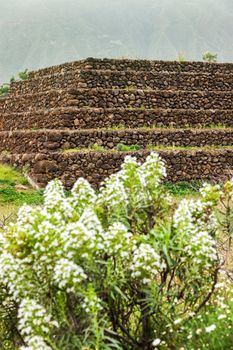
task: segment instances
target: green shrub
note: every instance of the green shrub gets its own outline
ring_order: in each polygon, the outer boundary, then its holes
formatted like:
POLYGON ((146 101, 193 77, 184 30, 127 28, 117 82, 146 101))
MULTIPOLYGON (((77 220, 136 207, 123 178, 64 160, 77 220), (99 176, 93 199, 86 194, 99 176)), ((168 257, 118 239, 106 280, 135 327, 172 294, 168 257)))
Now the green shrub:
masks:
POLYGON ((28 78, 28 69, 25 69, 25 70, 18 73, 19 78, 22 80, 27 80, 28 78))
MULTIPOLYGON (((81 178, 75 184, 68 198, 65 194, 61 182, 57 180, 51 182, 46 188, 43 208, 22 207, 19 212, 17 222, 2 233, 0 243, 0 299, 1 321, 0 334, 4 340, 9 340, 11 349, 32 350, 75 350, 102 350, 117 349, 126 350, 179 349, 184 346, 188 349, 198 348, 205 349, 210 337, 214 339, 216 329, 224 330, 226 320, 219 318, 223 308, 216 301, 223 303, 217 287, 222 264, 216 248, 216 239, 219 228, 215 211, 224 194, 218 186, 205 185, 201 190, 200 198, 181 201, 177 208, 173 207, 172 201, 161 182, 166 173, 164 163, 156 153, 152 153, 141 166, 133 157, 127 156, 120 171, 106 179, 97 193, 87 181, 81 178), (205 338, 197 337, 200 323, 205 338), (212 324, 213 319, 218 325, 212 324)), ((224 345, 229 344, 227 333, 232 334, 232 323, 227 317, 228 327, 224 335, 224 345)), ((226 191, 231 201, 233 196, 233 185, 230 181, 226 191)))
MULTIPOLYGON (((9 83, 5 83, 0 86, 0 97, 5 95, 9 93, 10 89, 10 85, 9 83)), ((28 75, 28 69, 26 69, 23 71, 18 73, 18 77, 22 80, 27 80, 29 76, 28 75)), ((16 81, 15 77, 13 75, 10 80, 10 83, 12 83, 16 81)))
POLYGON ((212 52, 207 52, 205 53, 204 53, 202 57, 204 61, 211 63, 217 62, 217 54, 211 53, 212 52))
POLYGON ((9 92, 10 86, 9 84, 5 83, 1 86, 0 87, 0 96, 4 96, 5 95, 9 92))
POLYGON ((180 53, 179 53, 176 59, 179 63, 182 63, 186 61, 186 58, 184 54, 180 53))
POLYGON ((132 145, 127 145, 119 143, 116 147, 118 151, 122 151, 126 152, 133 151, 137 151, 141 149, 141 146, 137 145, 138 144, 132 145))

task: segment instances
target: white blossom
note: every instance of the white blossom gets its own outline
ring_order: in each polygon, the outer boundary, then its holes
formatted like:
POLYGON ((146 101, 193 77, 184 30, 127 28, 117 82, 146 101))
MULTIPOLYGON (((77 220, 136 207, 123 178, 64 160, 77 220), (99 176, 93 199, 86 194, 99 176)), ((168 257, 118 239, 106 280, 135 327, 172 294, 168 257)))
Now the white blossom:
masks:
MULTIPOLYGON (((78 179, 68 197, 60 180, 50 181, 44 193, 44 206, 33 208, 24 205, 19 211, 16 223, 9 225, 5 232, 0 232, 0 283, 7 289, 7 296, 2 305, 17 305, 18 328, 25 344, 20 350, 50 350, 57 347, 53 344, 53 330, 59 326, 54 317, 57 313, 55 304, 60 302, 66 304, 66 298, 73 297, 79 301, 83 314, 87 313, 90 320, 95 319, 106 306, 101 296, 103 291, 115 294, 111 289, 119 275, 119 284, 129 280, 134 284, 138 283, 141 287, 159 287, 160 277, 168 266, 167 259, 180 259, 179 264, 186 264, 182 274, 191 279, 195 268, 199 275, 210 266, 216 264, 218 259, 215 243, 214 233, 217 229, 217 223, 213 208, 219 193, 219 188, 206 185, 202 190, 200 200, 183 200, 179 205, 173 218, 172 235, 167 237, 167 246, 160 247, 160 238, 164 239, 163 228, 158 224, 144 235, 140 235, 137 225, 143 224, 140 214, 144 209, 152 206, 159 201, 159 185, 166 174, 165 164, 157 154, 152 152, 143 164, 139 163, 135 157, 127 156, 118 173, 109 177, 101 186, 99 192, 95 191, 86 179, 78 179), (93 282, 97 275, 109 275, 99 292, 93 282), (132 216, 138 214, 139 219, 135 226, 131 224, 132 216)), ((219 298, 218 302, 222 310, 218 320, 225 318, 225 304, 219 298)), ((158 338, 151 343, 154 347, 162 345, 163 341, 158 338)), ((216 326, 212 325, 206 328, 207 333, 213 331, 216 326)), ((180 302, 174 298, 174 309, 180 302)), ((174 324, 180 323, 182 319, 175 319, 174 324)), ((190 316, 192 310, 188 310, 190 316)), ((168 331, 173 331, 171 327, 168 331)))
POLYGON ((157 346, 161 343, 161 339, 157 338, 152 342, 152 346, 156 347, 157 346))
POLYGON ((53 279, 54 281, 61 289, 66 288, 68 292, 75 292, 75 290, 76 286, 82 282, 82 280, 87 278, 87 276, 84 272, 83 268, 75 264, 74 262, 64 258, 58 261, 55 266, 54 271, 53 279))
POLYGON ((211 325, 205 328, 206 332, 209 333, 210 333, 216 329, 216 325, 214 324, 211 325))
POLYGON ((134 251, 132 261, 130 268, 132 271, 132 277, 136 278, 140 278, 144 284, 149 283, 152 279, 156 277, 158 273, 162 271, 165 267, 164 263, 162 263, 161 258, 154 248, 149 244, 141 243, 138 248, 134 251))

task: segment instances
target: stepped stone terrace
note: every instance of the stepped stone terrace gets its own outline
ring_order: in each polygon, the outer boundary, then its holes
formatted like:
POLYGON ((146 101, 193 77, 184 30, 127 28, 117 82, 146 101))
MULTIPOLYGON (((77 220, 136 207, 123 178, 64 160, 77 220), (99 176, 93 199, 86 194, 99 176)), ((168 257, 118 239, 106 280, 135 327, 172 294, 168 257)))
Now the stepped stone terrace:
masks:
POLYGON ((68 63, 31 72, 27 81, 12 82, 8 96, 0 98, 0 162, 14 165, 27 171, 32 180, 40 187, 44 187, 48 181, 56 177, 60 178, 68 189, 80 175, 96 186, 105 178, 119 169, 125 156, 130 153, 143 161, 151 150, 156 150, 167 161, 168 181, 223 181, 233 176, 233 64, 224 64, 196 62, 175 62, 119 59, 89 59, 68 63), (138 146, 139 150, 124 152, 119 150, 119 144, 138 146))

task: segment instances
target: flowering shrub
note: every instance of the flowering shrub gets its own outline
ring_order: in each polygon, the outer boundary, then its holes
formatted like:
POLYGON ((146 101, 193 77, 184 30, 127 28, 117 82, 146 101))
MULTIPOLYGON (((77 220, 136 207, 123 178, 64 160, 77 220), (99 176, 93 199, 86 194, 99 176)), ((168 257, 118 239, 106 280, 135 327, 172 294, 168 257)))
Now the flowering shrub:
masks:
POLYGON ((173 349, 176 345, 176 337, 171 337, 171 332, 175 330, 177 334, 191 322, 195 323, 203 309, 210 303, 216 288, 221 263, 216 248, 216 238, 218 227, 215 210, 221 196, 221 192, 218 186, 205 185, 202 189, 200 199, 183 200, 175 210, 171 200, 161 184, 162 178, 166 176, 165 164, 156 153, 151 153, 143 164, 139 164, 134 157, 127 156, 120 171, 106 179, 97 193, 87 181, 80 177, 67 197, 59 180, 53 180, 46 188, 43 208, 33 208, 25 206, 20 209, 16 223, 11 225, 1 234, 0 249, 0 279, 1 287, 0 298, 2 317, 1 332, 5 340, 10 339, 6 345, 7 349, 34 350, 71 350, 75 349, 92 350, 124 349, 131 350, 163 348, 173 349))

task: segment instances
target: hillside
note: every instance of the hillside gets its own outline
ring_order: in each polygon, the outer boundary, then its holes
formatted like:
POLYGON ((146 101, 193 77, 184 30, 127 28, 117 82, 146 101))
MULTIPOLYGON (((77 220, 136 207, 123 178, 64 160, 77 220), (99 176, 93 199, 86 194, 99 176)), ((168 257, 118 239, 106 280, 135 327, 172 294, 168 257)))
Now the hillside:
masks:
POLYGON ((194 60, 200 59, 203 52, 209 50, 218 53, 219 61, 233 61, 233 49, 231 43, 231 36, 233 24, 233 3, 229 0, 218 1, 214 0, 126 0, 111 0, 111 7, 108 0, 24 0, 0 0, 1 11, 0 16, 0 50, 1 54, 0 67, 0 82, 8 80, 12 74, 24 68, 34 69, 72 60, 93 56, 98 57, 125 57, 167 59, 174 59, 180 51, 189 59, 194 60))

